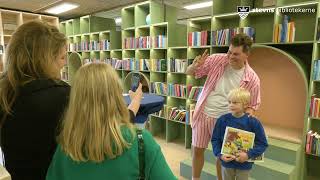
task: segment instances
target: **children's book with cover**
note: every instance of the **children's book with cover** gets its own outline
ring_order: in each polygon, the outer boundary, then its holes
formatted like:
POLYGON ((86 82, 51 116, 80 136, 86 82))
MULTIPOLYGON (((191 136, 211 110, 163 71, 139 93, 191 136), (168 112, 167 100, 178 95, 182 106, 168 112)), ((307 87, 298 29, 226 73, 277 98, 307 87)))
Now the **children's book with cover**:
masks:
MULTIPOLYGON (((222 145, 221 154, 232 155, 236 156, 235 155, 239 152, 244 151, 242 152, 246 152, 250 149, 253 148, 254 144, 255 134, 252 132, 226 126, 226 130, 224 136, 223 144, 222 145)), ((257 157, 254 159, 249 159, 248 162, 252 162, 263 161, 263 153, 261 156, 257 157)))

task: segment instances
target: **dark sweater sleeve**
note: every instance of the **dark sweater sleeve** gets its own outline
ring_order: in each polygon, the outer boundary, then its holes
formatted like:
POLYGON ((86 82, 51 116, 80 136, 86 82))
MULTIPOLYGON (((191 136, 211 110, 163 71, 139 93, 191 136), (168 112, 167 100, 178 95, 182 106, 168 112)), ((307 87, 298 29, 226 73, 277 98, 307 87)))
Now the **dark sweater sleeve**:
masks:
POLYGON ((221 122, 222 120, 220 116, 217 121, 213 130, 211 141, 212 145, 213 152, 216 157, 220 158, 221 156, 221 149, 223 141, 222 132, 221 122))
POLYGON ((257 157, 263 154, 268 146, 267 140, 266 137, 263 126, 262 125, 259 120, 255 119, 254 120, 254 126, 253 130, 255 134, 255 136, 254 147, 248 151, 248 155, 249 159, 256 157, 257 157))
POLYGON ((132 123, 136 122, 134 121, 135 117, 134 112, 132 110, 128 109, 129 110, 130 118, 130 122, 132 123))

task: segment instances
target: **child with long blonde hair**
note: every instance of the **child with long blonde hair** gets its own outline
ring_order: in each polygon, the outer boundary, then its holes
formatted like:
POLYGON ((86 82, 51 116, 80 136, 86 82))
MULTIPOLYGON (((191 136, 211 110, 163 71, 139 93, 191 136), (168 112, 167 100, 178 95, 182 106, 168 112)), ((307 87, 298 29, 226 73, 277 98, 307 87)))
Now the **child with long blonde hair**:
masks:
MULTIPOLYGON (((122 94, 123 90, 117 74, 110 65, 99 63, 94 63, 83 66, 79 69, 74 78, 70 96, 69 104, 61 126, 61 132, 58 139, 59 144, 47 174, 47 180, 71 180, 75 179, 79 180, 122 179, 138 179, 139 173, 138 140, 134 126, 130 123, 128 110, 122 94)), ((168 166, 158 145, 147 131, 143 131, 145 168, 144 169, 146 179, 159 180, 167 180, 176 179, 168 166)))

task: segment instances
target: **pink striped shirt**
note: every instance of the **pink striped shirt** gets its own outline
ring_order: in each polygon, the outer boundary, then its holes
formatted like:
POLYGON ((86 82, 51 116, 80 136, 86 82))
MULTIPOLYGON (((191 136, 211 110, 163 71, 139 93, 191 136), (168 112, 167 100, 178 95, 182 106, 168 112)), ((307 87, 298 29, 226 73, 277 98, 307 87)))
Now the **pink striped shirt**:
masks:
MULTIPOLYGON (((207 75, 207 79, 205 83, 201 94, 198 100, 196 105, 195 110, 193 117, 193 121, 196 122, 199 117, 200 113, 204 111, 205 103, 207 98, 211 92, 215 88, 218 81, 222 76, 224 72, 226 67, 229 63, 227 56, 227 54, 223 53, 215 54, 210 56, 206 59, 204 64, 196 69, 195 74, 195 78, 200 78, 207 75)), ((251 96, 249 107, 255 110, 259 107, 260 103, 260 79, 251 67, 246 62, 244 73, 239 86, 246 89, 250 92, 251 96)))

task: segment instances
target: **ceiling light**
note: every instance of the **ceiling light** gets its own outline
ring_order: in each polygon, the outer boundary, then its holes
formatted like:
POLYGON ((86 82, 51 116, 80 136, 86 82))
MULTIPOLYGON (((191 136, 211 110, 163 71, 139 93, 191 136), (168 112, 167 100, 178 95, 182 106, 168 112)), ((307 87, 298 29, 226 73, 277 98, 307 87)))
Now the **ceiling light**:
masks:
POLYGON ((121 24, 122 20, 121 17, 117 17, 116 19, 115 17, 115 22, 117 25, 121 24))
POLYGON ((50 8, 45 11, 46 12, 52 14, 60 14, 65 12, 76 8, 80 6, 77 4, 65 3, 61 3, 63 4, 60 4, 56 6, 50 8))
POLYGON ((184 8, 189 10, 202 8, 207 7, 208 7, 212 6, 213 2, 211 1, 207 1, 209 2, 202 2, 188 5, 184 7, 184 8))

